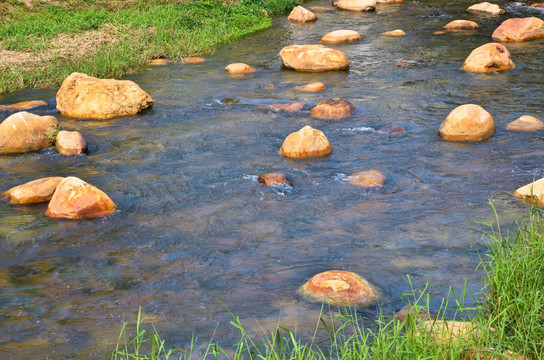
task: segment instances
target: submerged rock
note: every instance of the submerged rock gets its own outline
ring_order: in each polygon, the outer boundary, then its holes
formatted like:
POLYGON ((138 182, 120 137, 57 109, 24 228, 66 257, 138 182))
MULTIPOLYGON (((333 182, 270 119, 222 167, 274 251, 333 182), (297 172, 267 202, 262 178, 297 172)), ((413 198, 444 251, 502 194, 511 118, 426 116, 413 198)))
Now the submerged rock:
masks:
POLYGON ((395 29, 397 30, 388 31, 381 33, 381 35, 390 36, 405 36, 406 34, 403 30, 399 29, 395 29))
POLYGON ((357 110, 356 106, 342 99, 338 98, 333 98, 333 99, 321 101, 315 107, 311 109, 310 114, 314 117, 325 119, 341 119, 351 117, 355 114, 357 110))
POLYGON ((31 101, 26 101, 8 105, 0 105, 0 111, 14 111, 19 110, 17 111, 27 110, 42 106, 48 105, 48 103, 42 100, 33 100, 31 101))
POLYGON ((162 58, 158 58, 156 59, 152 59, 149 63, 150 66, 161 66, 169 64, 171 61, 168 59, 162 58))
POLYGON ((133 115, 152 106, 155 101, 135 83, 129 80, 99 79, 80 73, 71 73, 63 82, 56 96, 57 104, 57 108, 63 115, 83 119, 108 119, 120 116, 133 115))
POLYGON ((201 57, 186 57, 182 58, 183 63, 188 63, 186 64, 193 63, 202 63, 206 62, 206 59, 201 57))
POLYGON ((478 14, 497 15, 506 13, 505 12, 505 10, 501 9, 499 5, 490 3, 488 2, 484 2, 476 4, 475 4, 471 6, 467 9, 468 12, 478 14))
POLYGON ((258 180, 261 183, 268 186, 273 185, 290 185, 290 182, 289 182, 284 174, 275 172, 271 172, 273 173, 264 173, 259 175, 258 180))
POLYGON ((406 133, 406 128, 400 125, 396 124, 389 124, 380 128, 380 129, 376 131, 381 134, 387 135, 391 135, 395 136, 402 135, 406 133))
POLYGON ((308 22, 313 22, 317 20, 318 19, 316 15, 310 11, 301 6, 296 6, 291 12, 288 17, 288 20, 293 21, 305 23, 308 22))
POLYGON ((55 146, 58 152, 65 155, 79 155, 85 153, 87 150, 87 143, 82 134, 77 131, 60 131, 57 135, 55 142, 55 146))
POLYGON ((349 68, 349 61, 345 54, 342 51, 329 48, 322 45, 292 45, 283 48, 280 52, 283 67, 303 72, 319 72, 339 70, 344 70, 349 68))
POLYGON ((256 72, 256 69, 244 63, 233 63, 226 66, 225 71, 230 73, 237 74, 251 73, 256 72))
POLYGON ((320 130, 315 129, 308 125, 307 125, 298 131, 290 134, 284 141, 279 153, 286 157, 297 159, 316 157, 324 157, 330 154, 332 151, 328 140, 320 130))
POLYGON ((496 41, 514 41, 521 42, 544 37, 544 21, 535 17, 528 17, 526 18, 512 18, 505 21, 493 32, 492 39, 496 41))
POLYGON ((335 6, 341 9, 351 11, 375 11, 377 0, 340 0, 336 2, 335 6))
POLYGON ((35 180, 12 188, 4 192, 3 196, 12 204, 30 204, 50 201, 58 185, 64 178, 62 177, 48 177, 35 180))
POLYGON ((438 134, 442 139, 449 141, 481 141, 490 137, 494 131, 495 128, 492 116, 480 106, 473 104, 465 104, 453 109, 440 126, 438 134))
POLYGON ((292 103, 284 104, 280 104, 262 105, 257 107, 260 109, 267 109, 277 111, 285 111, 294 112, 301 111, 304 107, 306 104, 303 102, 296 102, 292 103))
POLYGON ((23 153, 33 151, 37 151, 53 146, 52 140, 57 129, 58 122, 56 118, 52 116, 41 116, 23 111, 14 114, 5 119, 0 125, 0 154, 8 154, 23 153))
POLYGON ((364 278, 352 272, 339 270, 330 270, 315 275, 302 286, 299 289, 299 294, 309 301, 328 303, 334 305, 355 305, 368 306, 377 301, 381 294, 364 278))
POLYGON ((544 178, 542 178, 529 184, 523 186, 516 190, 513 195, 521 200, 530 204, 540 206, 544 206, 544 178))
POLYGON ((483 72, 502 71, 515 68, 515 64, 513 63, 509 52, 503 45, 496 43, 488 43, 473 50, 462 65, 462 69, 466 71, 477 72, 483 72))
POLYGON ((349 176, 349 183, 354 186, 363 188, 380 186, 384 185, 386 178, 383 173, 378 170, 368 170, 364 171, 360 171, 349 176))
POLYGON ((544 123, 539 119, 535 117, 527 115, 524 115, 506 125, 506 129, 513 131, 532 132, 544 129, 544 123))
POLYGON ((468 20, 454 20, 444 26, 443 28, 450 30, 474 30, 479 28, 479 26, 476 22, 468 20))
POLYGON ((294 88, 301 91, 310 92, 318 92, 326 90, 326 85, 320 82, 316 82, 301 86, 297 86, 294 88))
POLYGON ((337 30, 326 34, 321 38, 320 42, 327 44, 337 44, 341 43, 352 42, 361 40, 361 36, 357 31, 349 30, 337 30))

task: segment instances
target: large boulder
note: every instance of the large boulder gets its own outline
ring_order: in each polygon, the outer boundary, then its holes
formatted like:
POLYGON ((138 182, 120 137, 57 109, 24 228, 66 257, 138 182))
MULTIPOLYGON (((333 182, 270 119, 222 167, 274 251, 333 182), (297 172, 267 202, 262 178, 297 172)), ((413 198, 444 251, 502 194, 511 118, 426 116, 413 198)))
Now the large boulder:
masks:
POLYGON ((502 45, 498 43, 487 43, 473 50, 462 65, 462 69, 466 71, 477 72, 483 72, 502 71, 515 68, 515 64, 512 62, 509 51, 502 45))
POLYGON ((114 213, 116 209, 115 205, 111 199, 103 192, 97 188, 76 177, 67 177, 59 183, 46 211, 46 215, 53 218, 60 218, 75 219, 101 217, 114 213))
POLYGON ((44 202, 50 201, 58 185, 64 178, 62 177, 48 177, 35 180, 12 188, 4 192, 3 196, 12 204, 28 204, 44 202))
POLYGON ((341 119, 351 117, 355 114, 357 110, 356 106, 342 99, 338 98, 333 98, 333 99, 321 101, 315 107, 311 109, 310 114, 314 117, 325 119, 341 119))
POLYGON ((526 18, 512 18, 505 21, 493 32, 492 39, 496 41, 525 41, 544 37, 544 21, 535 17, 530 17, 526 18))
POLYGON ((291 12, 288 17, 288 20, 293 21, 305 23, 308 22, 313 22, 317 20, 317 16, 312 12, 308 10, 301 6, 296 6, 291 12))
POLYGON ((542 178, 529 184, 523 186, 516 190, 513 195, 517 197, 521 200, 531 204, 531 205, 544 206, 544 178, 542 178))
POLYGON ((337 30, 328 33, 321 38, 320 42, 327 44, 337 44, 357 41, 361 40, 361 35, 357 31, 349 30, 337 30))
POLYGON ((480 141, 489 138, 493 133, 495 128, 492 116, 480 106, 473 104, 465 104, 453 109, 440 126, 438 134, 442 139, 449 141, 480 141))
POLYGON ((544 129, 544 122, 537 118, 532 116, 527 115, 523 115, 517 119, 507 124, 506 127, 507 130, 515 131, 528 132, 532 132, 544 129))
POLYGON ((444 26, 443 28, 450 30, 474 30, 479 28, 479 26, 476 22, 468 20, 453 20, 444 26))
POLYGON ((0 154, 9 154, 22 153, 32 151, 38 151, 53 145, 53 139, 57 128, 58 122, 56 118, 52 116, 41 116, 22 111, 14 114, 5 119, 0 125, 0 154))
POLYGON ((55 146, 57 150, 62 154, 67 155, 81 155, 87 151, 87 143, 82 134, 77 131, 60 131, 57 135, 55 142, 55 146))
POLYGON ((332 150, 328 140, 320 130, 315 129, 308 125, 296 132, 290 134, 284 141, 279 153, 286 157, 297 159, 316 157, 324 157, 330 154, 332 150))
POLYGON ((375 11, 377 0, 341 0, 336 2, 336 6, 341 9, 351 11, 375 11))
POLYGON ((505 10, 501 9, 499 5, 490 3, 488 2, 483 2, 481 3, 475 4, 471 6, 467 9, 468 12, 478 14, 495 15, 504 14, 505 10))
POLYGON ((8 105, 0 105, 0 111, 13 111, 17 110, 21 111, 23 110, 27 110, 38 107, 48 105, 48 103, 42 100, 33 100, 29 101, 26 101, 8 105))
POLYGON ((120 116, 133 115, 152 106, 155 101, 135 83, 129 80, 99 79, 80 73, 71 73, 63 82, 56 96, 57 104, 57 108, 63 115, 73 117, 84 119, 108 119, 120 116))
POLYGON ((378 170, 368 170, 364 171, 360 171, 349 176, 349 183, 354 186, 363 188, 381 186, 385 183, 386 178, 383 173, 378 170))
POLYGON ((283 67, 303 72, 320 72, 338 70, 344 70, 349 68, 349 61, 345 54, 342 51, 329 48, 322 45, 292 45, 283 48, 280 52, 283 67))

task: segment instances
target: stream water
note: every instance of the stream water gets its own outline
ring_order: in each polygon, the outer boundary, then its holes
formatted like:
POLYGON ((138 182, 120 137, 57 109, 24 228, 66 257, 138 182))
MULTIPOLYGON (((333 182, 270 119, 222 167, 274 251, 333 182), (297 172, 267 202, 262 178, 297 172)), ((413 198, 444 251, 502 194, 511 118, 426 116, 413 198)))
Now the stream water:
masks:
MULTIPOLYGON (((103 359, 113 350, 124 320, 133 324, 140 306, 146 324, 153 323, 170 346, 187 346, 193 333, 204 345, 216 331, 214 340, 224 344, 234 343, 239 334, 228 323, 230 316, 220 302, 241 319, 251 332, 257 332, 256 318, 266 331, 271 330, 281 312, 284 325, 304 331, 314 329, 321 306, 296 297, 296 289, 317 272, 333 269, 354 271, 371 281, 384 293, 379 305, 357 310, 365 317, 374 318, 380 305, 386 314, 403 307, 402 294, 410 290, 407 274, 418 289, 430 282, 432 304, 437 308, 451 286, 459 292, 465 280, 470 291, 480 291, 482 274, 474 270, 486 246, 479 233, 487 228, 475 221, 490 221, 493 216, 488 200, 492 199, 503 223, 508 224, 522 217, 527 207, 509 195, 517 188, 543 176, 544 134, 505 131, 505 124, 526 113, 543 119, 544 80, 544 40, 506 44, 517 69, 501 73, 479 74, 460 71, 462 62, 474 48, 491 41, 490 34, 507 17, 544 16, 544 12, 518 3, 503 2, 508 15, 496 17, 479 16, 464 12, 471 2, 438 0, 379 6, 375 13, 320 12, 318 22, 300 26, 287 21, 285 16, 275 19, 272 28, 221 47, 202 64, 172 64, 125 77, 136 82, 157 101, 152 109, 136 116, 104 121, 82 121, 61 116, 55 109, 55 90, 29 90, 0 97, 0 104, 42 98, 50 104, 33 112, 56 115, 62 128, 81 131, 89 142, 89 155, 66 157, 51 149, 17 156, 0 156, 0 191, 45 176, 77 176, 105 191, 119 207, 117 213, 106 218, 78 221, 51 220, 44 215, 46 206, 12 206, 0 203, 0 359, 103 359), (344 51, 352 63, 349 72, 301 73, 281 69, 278 51, 288 44, 317 43, 322 35, 339 28, 360 31, 362 42, 333 46, 344 51), (493 115, 497 131, 488 141, 477 143, 451 143, 440 140, 435 132, 452 108, 465 103, 478 103, 493 115), (285 136, 308 124, 325 132, 334 151, 327 158, 293 161, 277 154, 285 136), (338 96, 359 107, 356 117, 338 121, 315 120, 307 111, 292 113, 259 110, 255 105, 301 101, 311 105, 338 96), (366 190, 351 186, 346 179, 352 172, 378 168, 388 177, 383 187, 366 190), (480 30, 469 33, 432 34, 450 21, 459 18, 478 21, 480 30), (270 171, 284 172, 294 185, 290 187, 265 187, 257 182, 258 174, 270 171), (226 64, 242 61, 259 69, 247 76, 230 76, 223 71, 226 64), (391 122, 406 127, 407 133, 400 136, 382 136, 375 130, 391 122), (329 85, 323 93, 302 93, 293 86, 316 81, 329 85), (408 34, 404 37, 383 37, 380 32, 401 28, 408 34), (414 66, 398 67, 395 61, 415 62, 414 66)), ((330 5, 320 0, 304 6, 330 5)))

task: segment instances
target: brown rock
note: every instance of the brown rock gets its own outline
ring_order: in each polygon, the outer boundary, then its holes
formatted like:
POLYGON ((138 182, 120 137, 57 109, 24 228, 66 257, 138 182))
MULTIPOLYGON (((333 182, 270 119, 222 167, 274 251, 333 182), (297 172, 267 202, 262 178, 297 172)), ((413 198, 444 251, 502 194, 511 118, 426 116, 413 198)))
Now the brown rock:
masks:
POLYGON ((155 101, 135 83, 129 80, 99 79, 80 73, 71 73, 63 82, 56 96, 57 104, 57 108, 63 115, 73 117, 85 119, 108 119, 120 116, 133 115, 152 106, 155 101))
POLYGON ((349 183, 355 186, 364 188, 369 187, 381 186, 385 183, 386 177, 378 170, 369 170, 365 171, 361 171, 353 174, 349 176, 349 183))
POLYGON ((337 7, 343 10, 354 11, 374 11, 376 7, 376 0, 339 0, 336 4, 337 7))
POLYGON ((280 56, 282 61, 282 65, 286 68, 304 72, 320 72, 338 70, 344 70, 349 68, 349 61, 345 54, 342 51, 328 48, 322 45, 292 45, 283 48, 280 52, 280 56))
POLYGON ((48 177, 35 180, 12 188, 2 194, 11 204, 30 204, 50 201, 60 181, 64 179, 63 177, 48 177))
POLYGON ((271 185, 290 185, 290 183, 287 179, 284 174, 272 172, 273 173, 264 173, 259 175, 258 180, 261 183, 268 186, 271 185))
POLYGON ((295 112, 300 111, 304 108, 305 104, 304 102, 293 102, 295 103, 284 104, 280 104, 262 105, 257 107, 260 109, 267 109, 277 111, 284 111, 295 112))
POLYGON ((341 119, 353 116, 357 110, 356 106, 342 99, 338 98, 333 98, 333 99, 321 101, 315 107, 311 109, 310 114, 314 117, 325 119, 341 119))
POLYGON ((182 59, 183 63, 202 63, 206 61, 206 59, 201 57, 185 57, 183 58, 182 59))
POLYGON ((251 73, 256 72, 256 69, 244 63, 233 63, 228 65, 225 69, 225 71, 230 73, 237 74, 251 73))
POLYGON ((330 270, 315 275, 302 286, 299 289, 299 294, 309 301, 324 302, 334 305, 355 305, 368 306, 377 301, 380 297, 379 293, 367 280, 352 272, 339 270, 330 270))
POLYGON ((451 30, 474 30, 479 28, 479 26, 476 22, 467 20, 454 20, 444 26, 443 28, 451 30))
POLYGON ((297 159, 316 157, 324 157, 330 154, 332 151, 328 140, 322 132, 307 125, 298 131, 290 134, 284 141, 280 150, 280 154, 286 157, 297 159))
POLYGON ((325 44, 337 44, 341 43, 352 42, 361 40, 361 36, 358 32, 351 30, 337 30, 329 33, 323 36, 320 41, 325 44))
POLYGON ((497 43, 488 43, 473 50, 462 65, 462 69, 466 71, 477 72, 483 72, 502 71, 515 68, 515 64, 511 60, 509 51, 502 45, 497 43))
MULTIPOLYGON (((445 320, 427 320, 422 323, 422 326, 436 342, 444 344, 461 344, 470 339, 478 338, 482 336, 482 332, 477 328, 476 324, 469 322, 445 320)), ((416 334, 417 337, 420 334, 416 334)))
POLYGON ((389 31, 381 33, 381 35, 390 36, 405 36, 406 34, 403 30, 399 29, 397 29, 395 30, 389 31))
POLYGON ((531 204, 532 205, 544 206, 544 178, 543 178, 536 181, 521 187, 512 194, 523 201, 531 204))
POLYGON ((311 7, 310 10, 316 12, 330 12, 338 10, 334 8, 333 8, 318 6, 313 6, 315 7, 311 7))
POLYGON ((149 63, 150 66, 161 66, 166 65, 170 63, 170 60, 168 59, 162 58, 158 58, 156 59, 152 59, 149 63))
POLYGON ((495 126, 492 116, 480 106, 473 104, 465 104, 453 109, 441 125, 437 134, 443 139, 449 141, 479 141, 484 140, 490 137, 494 131, 495 126))
POLYGON ((544 37, 544 21, 535 17, 529 17, 527 18, 512 18, 505 21, 493 32, 492 39, 496 41, 516 41, 520 42, 544 37))
POLYGON ((301 91, 310 92, 318 92, 326 90, 327 86, 320 82, 315 82, 302 86, 297 86, 294 88, 301 91))
POLYGON ((507 130, 515 131, 532 132, 544 129, 544 123, 539 119, 535 117, 527 115, 525 115, 507 124, 506 127, 507 130))
POLYGON ((390 135, 396 136, 405 134, 406 132, 406 128, 400 125, 396 124, 389 124, 380 128, 377 132, 381 134, 390 135))
POLYGON ((13 104, 9 105, 1 105, 0 107, 0 111, 14 111, 19 110, 17 111, 27 110, 38 107, 48 105, 48 103, 44 101, 40 100, 34 100, 30 101, 26 101, 13 104))
POLYGON ((296 6, 291 12, 288 17, 288 20, 293 21, 305 23, 308 22, 313 22, 317 20, 317 16, 315 14, 301 6, 296 6))
POLYGON ((60 182, 47 208, 46 215, 53 218, 60 218, 75 219, 101 217, 114 213, 116 208, 113 202, 104 192, 80 179, 75 177, 67 177, 60 182))
POLYGON ((48 137, 52 137, 56 131, 58 122, 56 118, 52 116, 40 116, 23 111, 14 114, 5 119, 0 125, 0 154, 11 154, 42 150, 53 145, 48 137))
POLYGON ((476 4, 475 4, 471 6, 467 9, 468 12, 478 14, 497 15, 506 13, 504 12, 506 11, 502 9, 496 4, 492 4, 488 2, 484 2, 476 4))
POLYGON ((58 152, 65 155, 79 155, 85 153, 87 150, 87 143, 81 134, 77 131, 60 131, 57 135, 55 142, 55 146, 58 152))

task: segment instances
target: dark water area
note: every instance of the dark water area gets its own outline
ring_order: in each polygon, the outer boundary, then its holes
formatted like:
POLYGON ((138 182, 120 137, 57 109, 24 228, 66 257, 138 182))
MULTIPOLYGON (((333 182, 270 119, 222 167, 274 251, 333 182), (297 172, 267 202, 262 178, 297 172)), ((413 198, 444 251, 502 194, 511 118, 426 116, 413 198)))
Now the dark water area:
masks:
MULTIPOLYGON (((507 14, 496 18, 465 13, 469 1, 427 1, 379 6, 375 13, 320 12, 318 22, 301 26, 287 22, 285 16, 274 20, 274 27, 217 49, 204 64, 172 64, 125 77, 136 82, 157 101, 153 108, 139 115, 104 121, 84 121, 61 116, 55 108, 55 90, 31 90, 0 97, 0 104, 42 98, 50 104, 32 112, 57 116, 61 128, 80 131, 89 142, 89 155, 65 157, 52 149, 21 155, 0 157, 0 191, 45 176, 77 176, 106 192, 118 206, 117 213, 106 218, 77 221, 52 220, 43 215, 47 206, 12 206, 0 203, 0 359, 103 359, 114 349, 123 321, 133 324, 140 306, 146 324, 154 323, 170 346, 187 346, 193 333, 205 344, 217 328, 214 339, 222 344, 235 343, 239 334, 228 324, 230 316, 220 302, 241 318, 251 332, 260 330, 253 319, 259 320, 265 330, 272 330, 281 312, 285 325, 303 331, 314 329, 321 306, 298 298, 295 290, 317 272, 333 269, 349 270, 364 276, 381 290, 384 296, 378 305, 357 310, 365 317, 375 318, 380 305, 386 314, 403 307, 402 294, 410 291, 407 274, 418 289, 429 282, 433 307, 437 308, 451 286, 458 292, 466 281, 469 291, 480 291, 482 273, 474 270, 486 246, 479 233, 487 228, 475 221, 491 221, 494 215, 488 202, 491 198, 505 226, 522 217, 527 207, 509 195, 518 187, 544 176, 542 161, 544 150, 543 133, 506 132, 504 125, 526 113, 544 120, 544 40, 506 44, 517 69, 501 73, 479 74, 459 70, 471 50, 490 41, 493 30, 508 17, 533 16, 544 18, 542 9, 532 9, 520 3, 500 2, 507 14), (344 51, 352 63, 349 72, 301 73, 281 69, 279 50, 289 44, 317 43, 324 34, 337 29, 357 30, 362 36, 362 42, 331 46, 344 51), (489 140, 478 143, 448 143, 435 135, 441 122, 454 107, 467 103, 479 104, 492 114, 497 130, 489 140), (334 151, 326 158, 293 161, 277 154, 284 137, 308 124, 324 132, 334 151), (304 101, 309 109, 319 101, 339 96, 361 109, 355 117, 334 122, 312 118, 308 111, 293 113, 259 110, 255 105, 304 101), (366 190, 352 187, 346 180, 351 173, 371 169, 379 169, 388 177, 383 187, 366 190), (479 31, 433 35, 453 19, 469 19, 480 23, 479 31), (270 171, 284 172, 294 185, 290 187, 265 187, 257 182, 258 174, 270 171), (246 62, 259 70, 247 76, 229 76, 223 68, 231 62, 246 62), (403 136, 385 136, 376 132, 382 125, 399 123, 409 131, 403 136), (295 91, 294 86, 316 81, 329 85, 322 94, 295 91), (404 37, 383 37, 379 33, 400 28, 408 34, 404 37), (398 67, 396 61, 416 62, 414 66, 398 67)), ((320 1, 305 6, 329 5, 320 1)), ((11 114, 0 113, 1 120, 11 114)))

